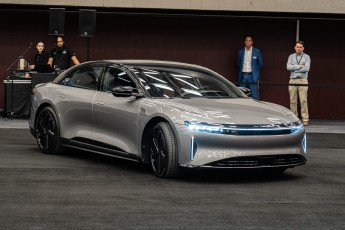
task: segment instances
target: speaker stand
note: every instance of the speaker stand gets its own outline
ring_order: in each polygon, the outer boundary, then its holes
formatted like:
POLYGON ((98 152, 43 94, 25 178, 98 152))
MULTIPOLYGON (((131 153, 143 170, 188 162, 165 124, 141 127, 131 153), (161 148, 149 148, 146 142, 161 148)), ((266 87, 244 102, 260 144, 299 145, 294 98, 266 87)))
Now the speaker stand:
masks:
POLYGON ((87 61, 89 61, 90 45, 90 37, 87 37, 87 61))

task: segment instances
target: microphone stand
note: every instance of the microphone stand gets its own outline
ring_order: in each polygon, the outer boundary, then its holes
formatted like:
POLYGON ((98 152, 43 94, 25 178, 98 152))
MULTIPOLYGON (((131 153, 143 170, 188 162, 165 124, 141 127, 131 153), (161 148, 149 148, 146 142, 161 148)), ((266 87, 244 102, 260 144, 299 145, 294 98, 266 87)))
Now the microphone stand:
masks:
POLYGON ((34 44, 30 43, 29 46, 17 59, 7 68, 6 73, 11 69, 16 62, 18 62, 19 59, 22 58, 33 45, 34 44))
MULTIPOLYGON (((14 110, 13 112, 14 106, 14 83, 13 74, 11 74, 9 78, 7 76, 9 70, 12 69, 12 71, 11 73, 13 73, 13 65, 21 58, 22 58, 33 45, 34 44, 30 43, 29 46, 17 59, 7 68, 6 73, 6 79, 11 79, 11 110, 10 115, 13 116, 14 114, 14 110)), ((6 110, 6 106, 5 104, 5 108, 6 110)), ((6 99, 5 103, 7 101, 6 99)))

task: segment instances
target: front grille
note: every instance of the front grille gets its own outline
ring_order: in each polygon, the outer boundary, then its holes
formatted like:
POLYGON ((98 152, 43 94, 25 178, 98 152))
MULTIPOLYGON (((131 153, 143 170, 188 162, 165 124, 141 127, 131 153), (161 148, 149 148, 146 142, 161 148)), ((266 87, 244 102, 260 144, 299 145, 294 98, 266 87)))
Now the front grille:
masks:
POLYGON ((277 129, 259 130, 249 130, 251 129, 245 130, 239 130, 233 129, 235 130, 225 130, 224 129, 223 134, 234 135, 271 135, 285 135, 290 134, 292 133, 291 129, 277 129))
POLYGON ((225 159, 207 164, 207 166, 216 167, 242 168, 251 168, 271 166, 294 166, 301 165, 306 163, 306 159, 302 156, 297 154, 290 154, 286 155, 278 155, 256 156, 252 156, 236 157, 225 159))

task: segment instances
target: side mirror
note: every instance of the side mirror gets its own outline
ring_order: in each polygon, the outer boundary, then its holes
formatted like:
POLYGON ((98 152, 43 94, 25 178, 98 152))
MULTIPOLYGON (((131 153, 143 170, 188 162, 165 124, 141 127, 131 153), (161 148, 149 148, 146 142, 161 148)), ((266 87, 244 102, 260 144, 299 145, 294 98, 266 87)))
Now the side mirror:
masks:
POLYGON ((249 97, 251 94, 251 92, 249 88, 243 87, 238 87, 238 89, 239 89, 245 94, 249 97))
POLYGON ((121 97, 128 97, 132 96, 139 97, 143 97, 143 95, 139 93, 133 91, 137 91, 137 90, 130 86, 119 86, 111 89, 111 91, 114 96, 121 97))

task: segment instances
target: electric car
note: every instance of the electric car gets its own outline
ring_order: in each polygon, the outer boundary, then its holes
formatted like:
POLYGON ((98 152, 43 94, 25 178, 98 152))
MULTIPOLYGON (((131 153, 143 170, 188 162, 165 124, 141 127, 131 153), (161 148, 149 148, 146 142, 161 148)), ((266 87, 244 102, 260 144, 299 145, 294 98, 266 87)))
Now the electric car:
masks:
POLYGON ((33 88, 31 112, 29 122, 31 132, 36 139, 40 150, 46 154, 59 154, 67 147, 82 149, 96 153, 128 159, 151 164, 155 176, 163 178, 172 178, 178 176, 183 168, 262 168, 279 172, 306 163, 306 134, 302 123, 289 109, 279 105, 252 99, 227 79, 210 69, 196 65, 175 62, 144 60, 103 60, 88 62, 72 67, 59 75, 53 82, 40 84, 33 88))

